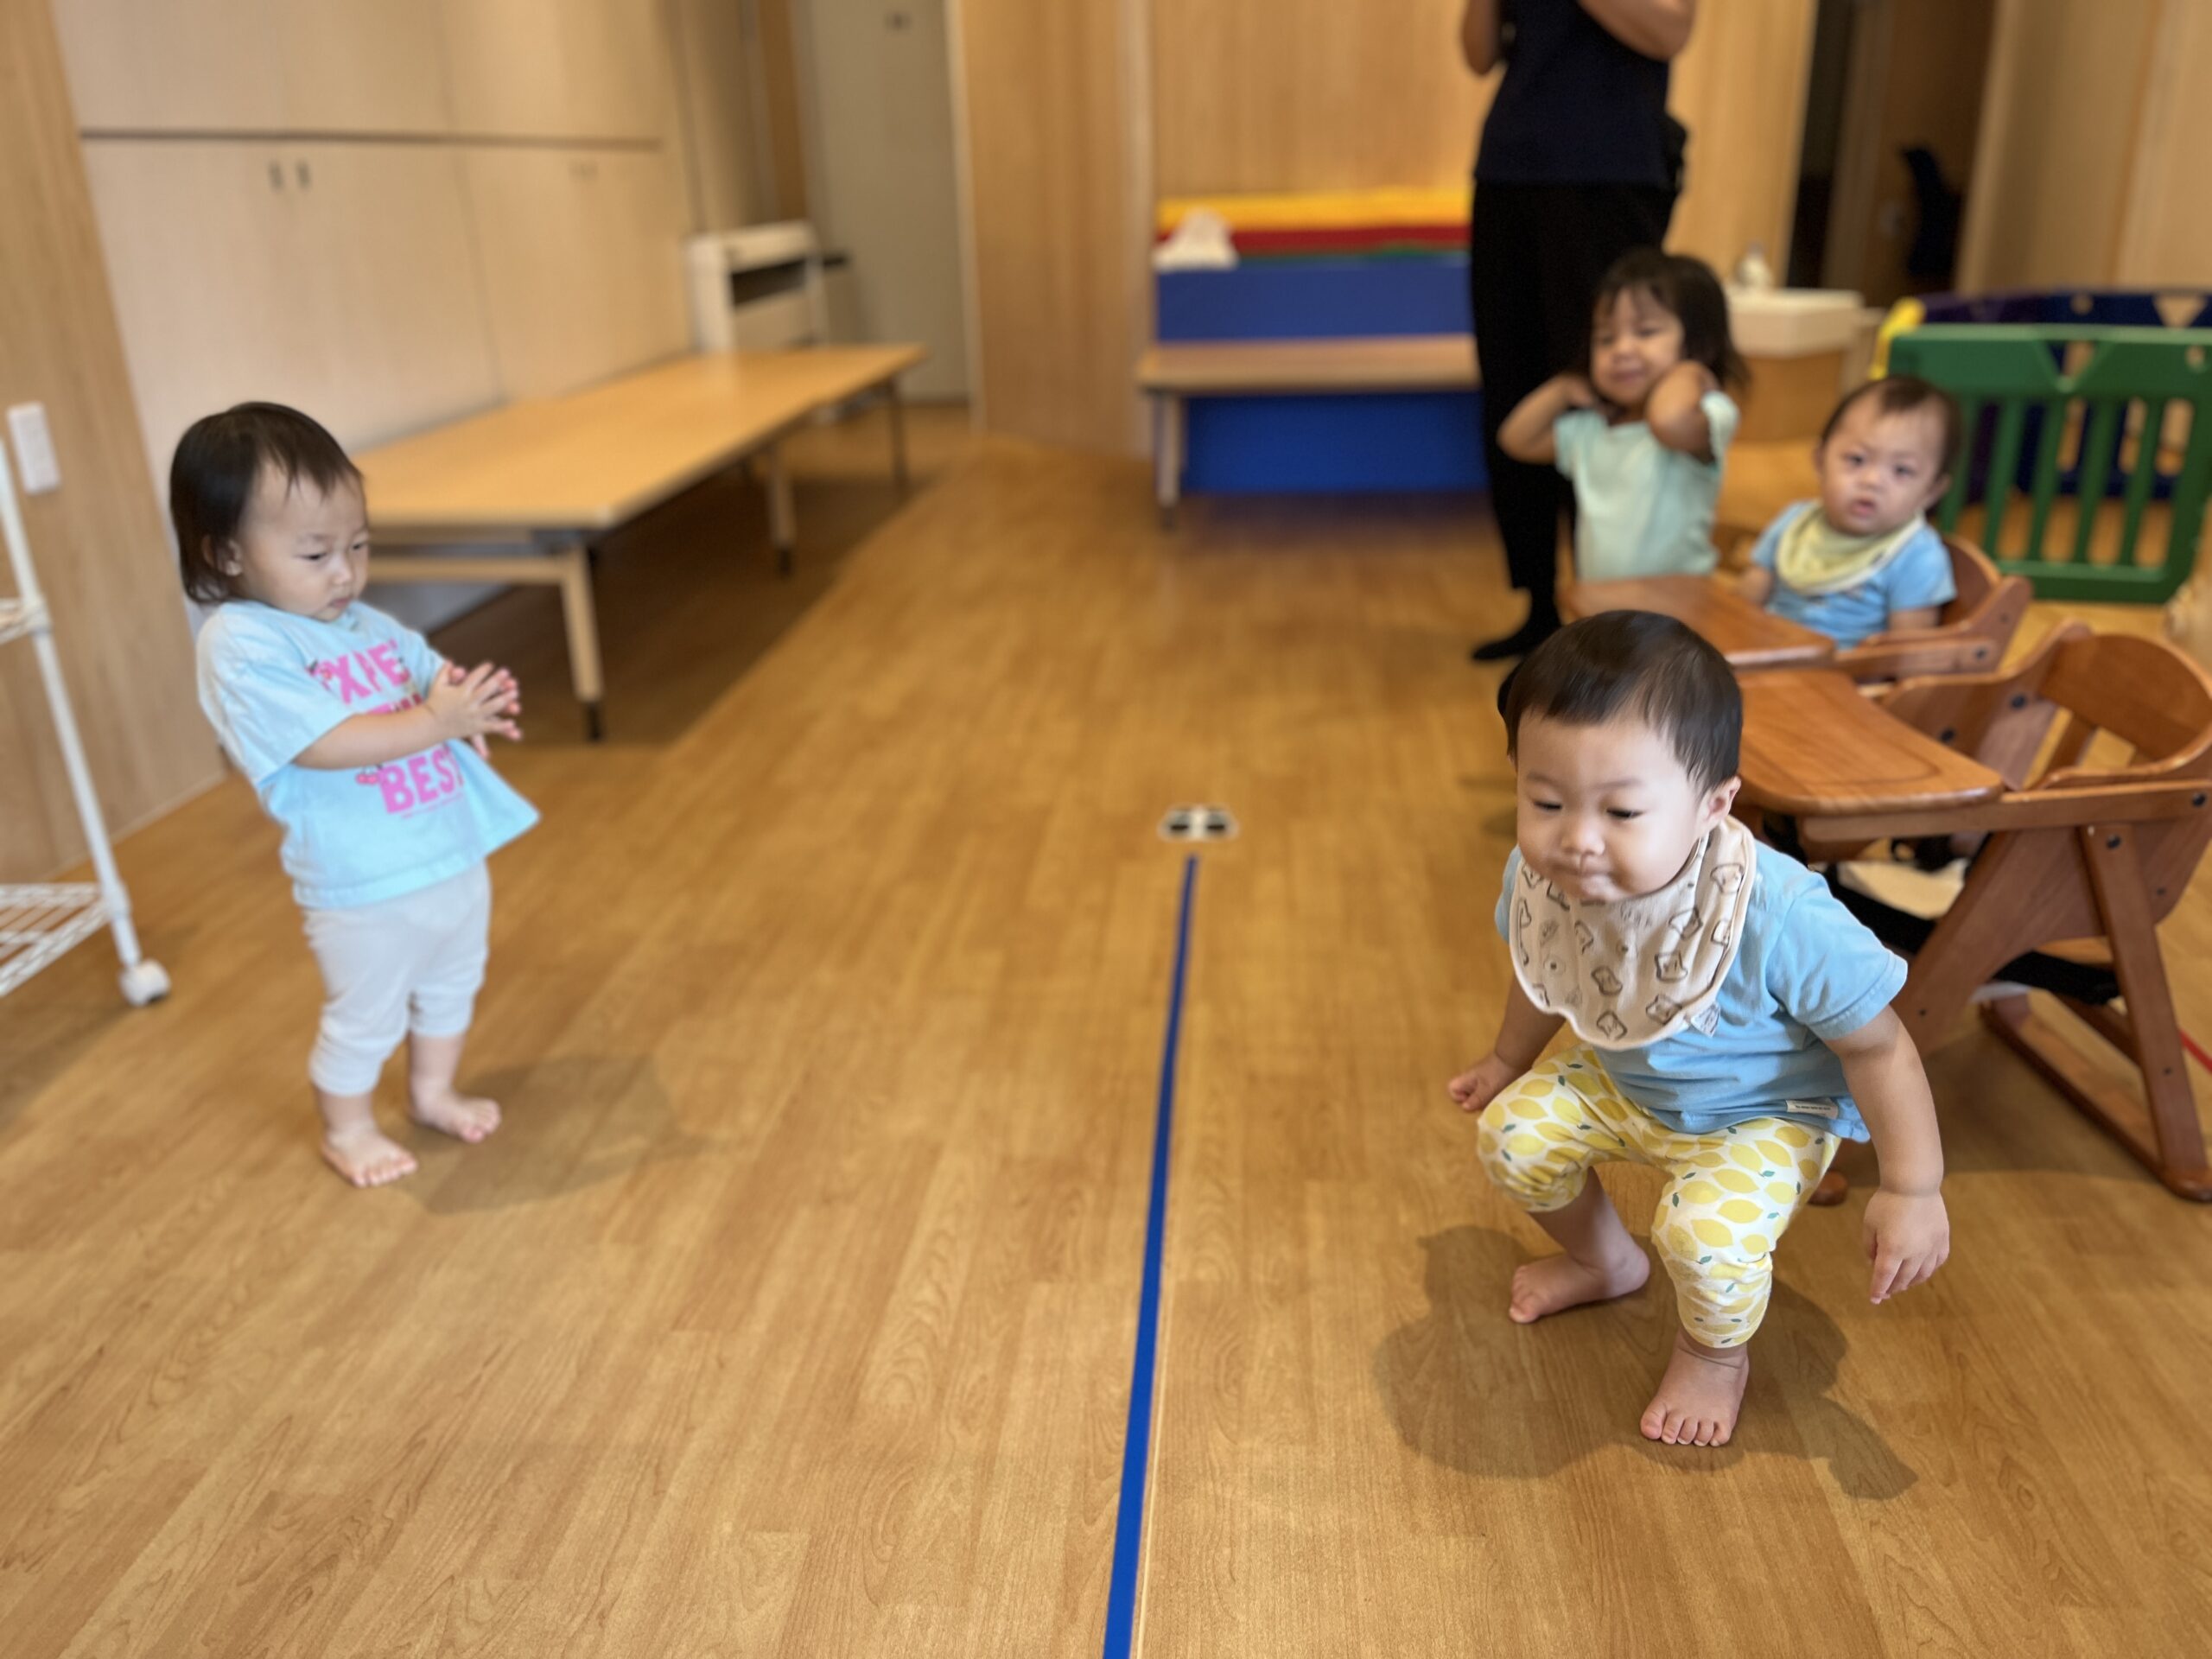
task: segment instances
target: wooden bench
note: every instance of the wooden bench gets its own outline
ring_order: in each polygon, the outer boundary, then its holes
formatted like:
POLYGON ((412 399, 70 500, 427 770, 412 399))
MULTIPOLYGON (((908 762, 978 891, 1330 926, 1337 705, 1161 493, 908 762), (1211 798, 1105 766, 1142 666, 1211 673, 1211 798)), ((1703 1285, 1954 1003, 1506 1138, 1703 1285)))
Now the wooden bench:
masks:
POLYGON ((592 547, 607 534, 742 460, 766 457, 770 533, 782 570, 791 569, 797 527, 780 441, 823 410, 875 393, 889 400, 893 475, 903 487, 908 474, 898 378, 925 358, 919 346, 887 345, 685 357, 564 397, 521 401, 369 451, 358 457, 378 541, 504 550, 463 556, 378 552, 370 566, 374 582, 539 583, 560 588, 575 690, 593 740, 601 736, 603 688, 590 569, 592 547))
POLYGON ((1480 383, 1471 334, 1347 339, 1155 343, 1142 354, 1137 368, 1137 385, 1152 399, 1154 429, 1155 493, 1163 524, 1173 524, 1185 458, 1185 400, 1198 397, 1382 393, 1475 390, 1480 383))

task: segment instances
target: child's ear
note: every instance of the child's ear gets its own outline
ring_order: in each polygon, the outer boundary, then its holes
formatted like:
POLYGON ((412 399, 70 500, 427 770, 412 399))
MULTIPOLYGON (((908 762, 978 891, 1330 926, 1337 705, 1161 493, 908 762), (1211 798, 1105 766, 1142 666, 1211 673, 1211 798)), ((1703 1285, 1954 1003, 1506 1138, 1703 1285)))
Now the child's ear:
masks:
POLYGON ((218 547, 212 537, 203 540, 203 550, 208 552, 211 563, 225 575, 235 577, 242 573, 242 554, 235 539, 226 540, 218 547))
POLYGON ((1923 506, 1923 512, 1942 499, 1950 488, 1952 481, 1951 475, 1947 473, 1938 475, 1932 485, 1923 506))
POLYGON ((1714 788, 1707 797, 1704 816, 1707 827, 1710 828, 1729 815, 1741 787, 1741 776, 1730 778, 1714 788))

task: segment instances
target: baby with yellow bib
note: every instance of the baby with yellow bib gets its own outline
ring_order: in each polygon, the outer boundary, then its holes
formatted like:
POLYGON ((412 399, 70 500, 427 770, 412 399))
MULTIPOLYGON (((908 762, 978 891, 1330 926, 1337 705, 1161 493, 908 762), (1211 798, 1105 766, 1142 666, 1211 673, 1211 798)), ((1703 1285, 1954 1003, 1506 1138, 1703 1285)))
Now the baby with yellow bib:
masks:
POLYGON ((1949 393, 1917 377, 1892 376, 1857 387, 1834 410, 1814 451, 1821 494, 1787 508, 1760 537, 1741 591, 1772 613, 1828 635, 1847 649, 1879 633, 1936 626, 1941 608, 1956 594, 1948 551, 1924 514, 1948 489, 1961 442, 1960 410, 1949 393))
POLYGON ((1508 746, 1517 772, 1516 849, 1508 860, 1496 918, 1515 972, 1493 1052, 1447 1085, 1464 1110, 1480 1113, 1479 1154, 1485 1171, 1564 1250, 1517 1270, 1508 1312, 1518 1324, 1640 1289, 1650 1262, 1588 1170, 1613 1160, 1656 1165, 1669 1173, 1650 1236, 1674 1283, 1681 1322, 1667 1371, 1641 1421, 1645 1437, 1671 1444, 1724 1445, 1733 1431, 1748 1376, 1748 1344, 1767 1307, 1775 1247, 1846 1140, 1872 1140, 1882 1178, 1864 1217, 1875 1303, 1927 1281, 1949 1254, 1942 1155, 1929 1084, 1912 1043, 1891 1007, 1906 969, 1802 864, 1760 842, 1734 817, 1742 698, 1726 660, 1680 622, 1649 613, 1611 612, 1575 622, 1539 646, 1510 680, 1504 700, 1508 746), (1581 1045, 1538 1063, 1564 1023, 1581 1045))

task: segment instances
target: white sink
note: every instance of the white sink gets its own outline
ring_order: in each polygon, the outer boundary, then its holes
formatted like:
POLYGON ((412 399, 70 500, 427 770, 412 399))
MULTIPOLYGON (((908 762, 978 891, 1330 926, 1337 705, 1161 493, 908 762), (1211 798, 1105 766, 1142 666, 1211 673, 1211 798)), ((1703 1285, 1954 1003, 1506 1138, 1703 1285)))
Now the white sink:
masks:
POLYGON ((1751 289, 1729 285, 1726 290, 1731 315, 1731 330, 1738 350, 1750 358, 1787 358, 1850 349, 1878 315, 1869 313, 1858 292, 1847 290, 1811 289, 1751 289))

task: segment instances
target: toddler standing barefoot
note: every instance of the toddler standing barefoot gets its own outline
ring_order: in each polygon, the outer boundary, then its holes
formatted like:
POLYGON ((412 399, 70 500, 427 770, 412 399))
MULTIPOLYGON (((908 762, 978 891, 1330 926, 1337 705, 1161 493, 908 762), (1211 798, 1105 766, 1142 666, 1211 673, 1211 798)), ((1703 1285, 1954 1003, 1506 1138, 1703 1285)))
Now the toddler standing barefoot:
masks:
POLYGON ((410 1112, 418 1122, 474 1143, 498 1128, 498 1105, 460 1094, 454 1082, 488 952, 489 854, 532 825, 537 815, 487 764, 485 736, 519 737, 520 693, 512 676, 487 664, 467 672, 443 663, 419 634, 362 602, 371 540, 360 475, 330 435, 310 418, 279 405, 249 404, 197 422, 181 440, 171 470, 171 503, 188 594, 216 609, 197 639, 200 700, 226 748, 283 830, 283 858, 326 983, 326 1002, 309 1071, 323 1125, 322 1154, 355 1186, 381 1185, 416 1169, 413 1155, 377 1128, 372 1098, 382 1066, 404 1035, 410 1039, 410 1112))

